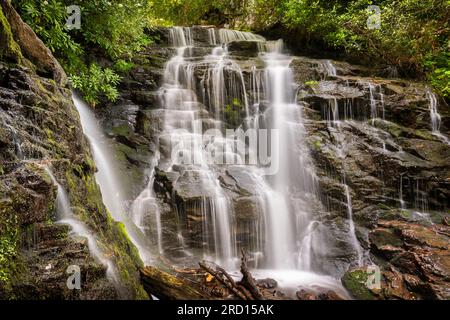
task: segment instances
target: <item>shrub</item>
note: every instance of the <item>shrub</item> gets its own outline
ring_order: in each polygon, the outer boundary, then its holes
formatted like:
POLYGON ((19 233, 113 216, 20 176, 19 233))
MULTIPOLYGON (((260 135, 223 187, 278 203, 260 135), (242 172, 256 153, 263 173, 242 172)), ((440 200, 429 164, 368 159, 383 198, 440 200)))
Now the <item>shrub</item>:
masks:
POLYGON ((79 90, 83 93, 84 99, 94 108, 99 101, 99 96, 104 95, 109 101, 115 101, 118 96, 118 91, 116 87, 120 80, 120 77, 112 70, 108 68, 103 69, 95 63, 90 65, 87 71, 83 71, 78 75, 73 75, 70 77, 73 87, 79 90))

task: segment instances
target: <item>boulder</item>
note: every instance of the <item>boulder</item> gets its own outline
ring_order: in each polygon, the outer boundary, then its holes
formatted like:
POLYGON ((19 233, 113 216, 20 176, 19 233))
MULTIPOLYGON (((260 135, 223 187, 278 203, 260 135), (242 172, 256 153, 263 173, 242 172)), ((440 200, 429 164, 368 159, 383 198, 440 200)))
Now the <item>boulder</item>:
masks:
MULTIPOLYGON (((22 20, 9 1, 2 1, 1 5, 4 15, 9 23, 14 40, 20 48, 20 50, 25 57, 33 63, 37 70, 37 72, 43 75, 49 75, 61 86, 65 86, 67 83, 67 77, 63 69, 59 63, 54 57, 51 52, 37 36, 31 28, 25 23, 22 20)), ((10 42, 10 46, 15 47, 12 41, 10 42)), ((13 51, 17 54, 17 46, 13 51)), ((11 41, 10 37, 8 41, 11 41)))
POLYGON ((259 52, 259 46, 261 42, 259 41, 233 41, 227 44, 228 52, 229 54, 233 56, 248 57, 254 57, 258 56, 259 52))

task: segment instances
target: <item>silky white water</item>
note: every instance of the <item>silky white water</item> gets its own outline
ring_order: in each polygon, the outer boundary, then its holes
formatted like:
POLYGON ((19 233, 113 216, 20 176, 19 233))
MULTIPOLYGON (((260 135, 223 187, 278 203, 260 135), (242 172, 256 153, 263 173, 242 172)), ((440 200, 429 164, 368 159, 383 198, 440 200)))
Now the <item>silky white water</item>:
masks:
MULTIPOLYGON (((171 156, 166 165, 168 171, 173 171, 175 167, 183 166, 183 175, 195 178, 198 182, 200 188, 206 192, 201 205, 204 224, 204 235, 206 246, 204 254, 206 259, 211 257, 225 267, 230 268, 235 265, 236 247, 232 230, 230 201, 221 188, 215 172, 211 169, 202 146, 203 146, 201 111, 196 94, 193 90, 195 86, 193 72, 194 70, 186 60, 189 55, 190 33, 189 28, 175 28, 176 32, 171 33, 171 41, 177 49, 177 54, 167 63, 164 76, 164 84, 160 91, 160 95, 164 110, 164 129, 159 138, 172 144, 171 156), (208 240, 213 238, 213 244, 208 240), (177 32, 181 30, 185 32, 177 32)), ((217 118, 221 119, 221 110, 218 106, 224 101, 225 97, 220 89, 225 84, 221 72, 223 66, 222 62, 224 53, 218 48, 207 59, 217 64, 216 68, 211 70, 208 81, 212 86, 209 96, 217 118)), ((220 122, 215 122, 214 127, 219 128, 220 122)))
POLYGON ((85 102, 74 92, 73 99, 75 106, 79 112, 82 128, 90 143, 93 153, 94 160, 98 170, 95 176, 101 190, 103 202, 115 221, 116 220, 123 223, 131 240, 138 250, 142 260, 145 263, 151 263, 152 257, 146 238, 140 231, 138 227, 132 222, 127 213, 125 193, 122 182, 120 178, 120 169, 114 156, 110 142, 105 136, 93 112, 85 102))
POLYGON ((115 285, 119 286, 117 271, 116 267, 111 260, 106 258, 106 255, 99 247, 96 239, 92 232, 73 214, 67 192, 56 179, 49 167, 45 166, 44 169, 50 177, 53 183, 57 188, 56 208, 57 216, 57 223, 65 224, 70 226, 70 235, 77 237, 87 238, 90 255, 99 263, 103 265, 107 268, 107 275, 110 280, 112 280, 115 285))
POLYGON ((429 107, 432 133, 440 139, 449 145, 450 145, 450 141, 447 136, 443 135, 440 131, 441 120, 441 116, 438 112, 438 104, 436 96, 433 92, 429 91, 428 90, 426 96, 429 102, 429 107))
MULTIPOLYGON (((326 252, 326 248, 321 243, 323 229, 319 221, 314 220, 309 200, 318 196, 318 186, 308 149, 303 141, 305 133, 301 108, 295 102, 295 87, 290 66, 291 58, 284 54, 283 41, 264 42, 264 38, 252 34, 229 30, 207 30, 210 45, 222 44, 210 49, 212 53, 201 58, 190 56, 192 45, 188 28, 175 28, 170 34, 170 43, 176 47, 177 53, 166 65, 160 97, 164 111, 164 128, 159 137, 160 144, 166 145, 171 141, 172 151, 168 158, 164 156, 157 160, 157 166, 169 172, 180 172, 183 177, 195 177, 204 195, 203 202, 199 205, 203 218, 204 255, 229 269, 236 267, 239 257, 231 200, 218 181, 220 168, 207 161, 211 151, 227 159, 236 159, 235 166, 227 165, 228 170, 237 170, 253 183, 253 190, 261 217, 258 222, 246 227, 254 237, 253 242, 247 244, 254 265, 263 268, 286 270, 302 270, 313 271, 315 265, 320 264, 316 254, 326 252), (274 149, 279 153, 280 162, 278 172, 266 177, 262 166, 245 164, 246 155, 230 147, 235 143, 245 144, 241 137, 236 136, 205 141, 203 134, 205 127, 224 130, 225 106, 238 100, 245 111, 245 118, 241 119, 246 128, 276 130, 279 138, 272 141, 274 149), (246 87, 242 71, 238 63, 228 56, 227 43, 235 40, 246 41, 257 41, 264 69, 253 67, 250 88, 246 87), (202 81, 203 91, 197 93, 198 83, 195 74, 196 68, 206 66, 205 77, 202 81), (259 104, 264 98, 268 103, 268 109, 262 114, 256 115, 259 104), (204 110, 207 110, 212 120, 205 121, 204 110), (247 93, 252 87, 256 95, 248 97, 247 93)), ((141 211, 143 200, 140 195, 134 202, 141 211)), ((148 198, 150 185, 143 193, 148 198)), ((249 156, 257 150, 248 150, 249 156)))
MULTIPOLYGON (((248 33, 222 29, 206 30, 211 52, 202 56, 195 54, 192 28, 174 27, 169 32, 169 43, 177 51, 165 66, 162 86, 159 90, 160 106, 163 112, 163 126, 156 139, 159 150, 153 155, 147 174, 147 185, 127 208, 120 170, 111 147, 92 111, 74 94, 74 102, 79 112, 84 132, 90 141, 98 170, 96 177, 101 189, 104 203, 115 219, 124 223, 131 240, 136 246, 145 264, 152 264, 156 256, 166 254, 166 227, 160 201, 154 187, 158 169, 177 176, 177 181, 187 181, 191 186, 188 190, 196 202, 176 207, 179 219, 185 214, 199 214, 201 222, 201 248, 191 248, 184 229, 170 230, 176 234, 169 245, 182 248, 185 255, 196 261, 200 258, 212 260, 231 271, 239 267, 240 248, 245 247, 257 277, 267 276, 277 280, 281 288, 293 293, 300 287, 327 287, 346 295, 339 282, 330 276, 320 275, 322 261, 330 254, 327 242, 326 226, 317 213, 319 200, 319 189, 314 168, 305 140, 306 134, 302 107, 296 103, 296 87, 290 66, 291 57, 285 52, 282 41, 266 41, 263 37, 248 33), (219 138, 205 135, 205 129, 214 129, 222 133, 230 122, 241 129, 260 129, 275 130, 277 134, 268 134, 279 158, 279 168, 274 174, 266 175, 263 164, 249 164, 245 161, 257 153, 256 149, 236 150, 235 145, 246 145, 245 138, 238 135, 219 138), (237 238, 238 229, 244 227, 236 224, 233 199, 221 183, 220 178, 226 170, 246 177, 251 185, 252 196, 259 218, 245 226, 248 233, 253 236, 248 244, 237 238), (238 40, 258 42, 260 64, 250 66, 250 82, 246 80, 247 75, 241 68, 241 63, 228 55, 228 43, 238 40), (230 110, 233 106, 243 110, 230 120, 230 110), (228 160, 224 163, 211 163, 211 153, 217 159, 228 160), (198 78, 198 70, 205 70, 202 79, 198 78)), ((350 231, 349 240, 358 250, 352 218, 351 198, 346 186, 350 231)), ((337 100, 330 107, 330 126, 340 124, 337 100)), ((332 63, 328 61, 323 64, 329 76, 336 76, 336 71, 332 63)), ((358 251, 357 264, 361 259, 358 251)))

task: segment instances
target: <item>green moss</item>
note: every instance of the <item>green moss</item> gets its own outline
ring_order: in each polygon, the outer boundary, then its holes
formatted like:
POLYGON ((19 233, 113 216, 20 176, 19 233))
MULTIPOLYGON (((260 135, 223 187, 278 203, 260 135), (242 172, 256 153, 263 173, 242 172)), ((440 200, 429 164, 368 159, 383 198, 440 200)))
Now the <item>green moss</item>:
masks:
POLYGON ((2 8, 0 8, 0 58, 5 58, 15 63, 20 63, 22 59, 22 54, 19 46, 14 40, 10 25, 3 12, 2 8))
POLYGON ((424 130, 417 130, 410 128, 404 127, 392 122, 380 120, 374 120, 374 125, 379 128, 390 133, 393 137, 398 138, 402 137, 429 140, 435 140, 435 138, 430 131, 424 130))
POLYGON ((318 81, 312 80, 310 81, 306 81, 304 84, 308 86, 316 86, 320 83, 318 81))
POLYGON ((320 140, 316 140, 313 142, 313 146, 315 150, 320 151, 322 147, 322 144, 320 140))
POLYGON ((17 216, 13 207, 13 201, 10 199, 0 201, 0 287, 9 288, 12 279, 17 270, 16 262, 18 258, 18 244, 20 237, 20 227, 17 216))
POLYGON ((369 290, 367 286, 368 274, 365 270, 357 269, 358 270, 349 271, 345 273, 342 279, 342 283, 347 290, 358 300, 373 300, 377 297, 369 290))
POLYGON ((87 169, 79 165, 73 165, 67 170, 65 175, 71 201, 75 214, 91 228, 97 236, 101 246, 105 252, 111 253, 119 274, 121 282, 129 291, 132 297, 138 299, 148 299, 148 295, 140 284, 138 271, 143 265, 136 247, 132 243, 126 231, 125 225, 122 223, 115 222, 103 204, 101 193, 95 179, 92 168, 87 169))
POLYGON ((132 133, 127 125, 122 125, 120 126, 114 127, 112 130, 112 132, 116 135, 127 137, 131 135, 132 133))

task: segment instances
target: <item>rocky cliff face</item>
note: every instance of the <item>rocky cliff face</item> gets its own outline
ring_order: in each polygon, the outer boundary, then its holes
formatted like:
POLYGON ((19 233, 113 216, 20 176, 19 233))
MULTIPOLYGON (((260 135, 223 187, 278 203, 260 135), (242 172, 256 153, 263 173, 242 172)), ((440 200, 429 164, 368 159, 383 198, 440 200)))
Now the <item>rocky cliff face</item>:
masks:
MULTIPOLYGON (((450 147, 448 141, 431 130, 431 111, 433 98, 425 84, 403 80, 377 77, 380 71, 340 62, 294 56, 291 63, 298 88, 297 100, 304 112, 309 151, 314 161, 321 192, 321 203, 315 208, 334 243, 332 253, 321 267, 324 271, 343 277, 343 283, 356 298, 406 299, 433 298, 448 299, 449 255, 449 234, 448 219, 449 201, 450 147), (379 289, 369 290, 365 285, 367 278, 366 269, 351 269, 355 257, 347 241, 349 230, 348 212, 350 208, 356 225, 356 236, 367 258, 381 268, 381 285, 379 289)), ((162 82, 164 64, 175 51, 167 45, 168 31, 161 28, 158 35, 161 40, 134 58, 135 67, 126 75, 122 84, 120 101, 97 110, 109 134, 117 143, 118 155, 123 159, 123 165, 133 172, 130 193, 130 200, 136 197, 148 181, 144 168, 150 167, 150 161, 156 150, 157 136, 162 129, 163 114, 158 96, 158 89, 162 82)), ((183 254, 179 239, 180 229, 188 247, 196 249, 203 247, 202 228, 203 221, 199 208, 199 201, 208 195, 208 190, 200 190, 195 176, 180 176, 178 172, 168 172, 161 168, 156 168, 154 185, 162 215, 163 234, 162 238, 165 254, 179 263, 183 254)), ((221 185, 233 200, 234 218, 240 227, 235 233, 239 244, 254 242, 251 226, 261 218, 255 205, 252 183, 239 169, 227 169, 220 176, 221 185)), ((246 41, 229 43, 229 51, 243 73, 247 97, 254 102, 259 94, 254 85, 255 74, 264 67, 258 56, 258 44, 246 41)), ((203 28, 192 28, 195 46, 190 53, 193 58, 207 55, 211 49, 208 31, 203 28)), ((449 136, 450 110, 443 100, 438 100, 438 109, 441 116, 440 133, 449 136)), ((205 85, 205 66, 200 65, 194 72, 197 82, 205 85)), ((231 127, 236 127, 241 115, 236 119, 225 119, 231 127)), ((265 110, 265 104, 263 100, 254 112, 262 114, 265 110)), ((195 88, 200 96, 203 88, 195 88)), ((206 99, 200 103, 209 106, 206 99)), ((208 123, 206 110, 204 124, 208 123)), ((234 77, 231 71, 226 77, 234 77)))
MULTIPOLYGON (((309 135, 307 139, 319 173, 324 200, 330 204, 333 220, 338 221, 347 210, 346 197, 342 187, 343 180, 349 185, 358 240, 382 271, 381 288, 364 297, 403 299, 437 298, 449 299, 448 278, 449 273, 448 234, 450 147, 447 139, 437 134, 432 134, 431 121, 433 98, 424 84, 395 79, 372 78, 367 70, 336 62, 337 76, 315 77, 317 82, 309 85, 300 85, 299 101, 305 103, 309 135)), ((441 99, 438 103, 442 118, 440 130, 448 136, 449 120, 449 107, 441 99)), ((355 289, 360 270, 345 273, 344 283, 351 291, 355 289)), ((292 61, 301 75, 306 65, 312 66, 301 57, 292 61)))
POLYGON ((73 104, 65 73, 49 51, 27 25, 23 23, 8 1, 2 1, 0 9, 0 224, 0 299, 90 299, 147 298, 139 283, 137 270, 141 264, 139 256, 127 237, 122 225, 113 221, 102 203, 102 198, 94 176, 96 170, 87 140, 83 135, 78 114, 73 104), (117 282, 107 276, 106 267, 91 256, 86 238, 74 236, 67 225, 57 223, 57 189, 45 168, 51 170, 56 179, 68 193, 72 209, 77 219, 83 222, 96 237, 103 253, 112 261, 117 271, 117 282), (81 273, 81 290, 67 288, 67 279, 72 274, 65 271, 72 265, 79 266, 81 273))

